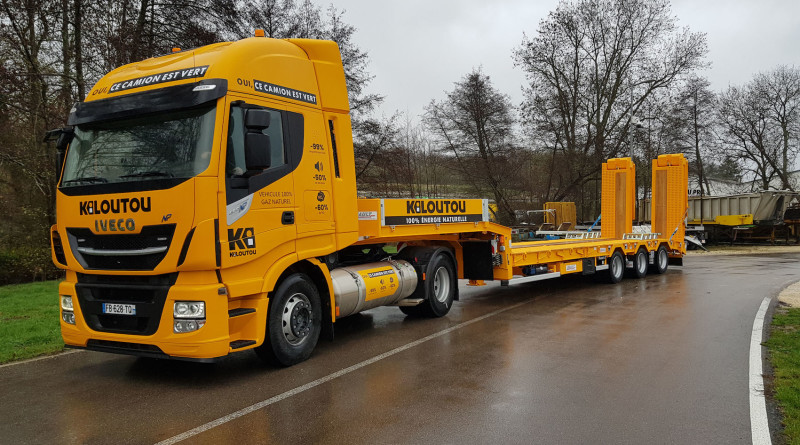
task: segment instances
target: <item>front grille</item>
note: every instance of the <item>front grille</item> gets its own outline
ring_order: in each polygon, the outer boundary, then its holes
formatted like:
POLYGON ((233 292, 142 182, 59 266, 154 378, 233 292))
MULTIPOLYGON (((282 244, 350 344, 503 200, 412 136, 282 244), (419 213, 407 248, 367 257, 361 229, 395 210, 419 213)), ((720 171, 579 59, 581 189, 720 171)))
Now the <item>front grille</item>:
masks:
POLYGON ((175 231, 176 224, 144 226, 139 234, 108 234, 98 235, 93 233, 87 228, 66 228, 71 249, 77 260, 85 269, 106 270, 153 270, 163 259, 167 253, 175 231))
POLYGON ((157 331, 169 289, 177 280, 177 273, 151 276, 111 276, 82 274, 78 273, 76 288, 77 297, 81 310, 88 325, 95 331, 141 335, 151 335, 157 331), (103 303, 135 304, 136 308, 136 315, 103 314, 103 303))

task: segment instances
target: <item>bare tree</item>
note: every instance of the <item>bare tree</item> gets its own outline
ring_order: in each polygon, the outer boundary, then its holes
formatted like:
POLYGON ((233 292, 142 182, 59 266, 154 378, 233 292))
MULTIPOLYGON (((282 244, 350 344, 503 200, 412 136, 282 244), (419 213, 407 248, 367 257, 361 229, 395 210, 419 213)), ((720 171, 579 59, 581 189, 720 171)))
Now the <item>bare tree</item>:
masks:
POLYGON ((720 97, 719 116, 724 125, 723 141, 732 156, 737 156, 745 161, 745 168, 753 173, 761 189, 777 188, 794 190, 796 186, 790 181, 789 173, 793 169, 800 145, 800 70, 793 67, 780 66, 772 71, 756 75, 752 81, 741 87, 729 87, 720 97), (776 178, 779 184, 772 183, 776 178))
POLYGON ((671 145, 673 150, 689 155, 691 168, 697 176, 701 196, 711 194, 704 164, 714 158, 713 145, 716 137, 714 133, 716 102, 716 96, 710 89, 710 82, 704 78, 693 75, 688 77, 672 100, 670 120, 671 145))
POLYGON ((577 194, 583 185, 596 180, 598 166, 606 158, 620 156, 630 140, 633 116, 638 114, 645 101, 656 92, 671 87, 678 78, 704 65, 703 58, 707 50, 704 34, 678 29, 667 0, 579 0, 574 2, 563 1, 540 23, 535 37, 524 37, 522 44, 514 53, 515 63, 525 71, 528 83, 522 111, 526 122, 531 122, 535 135, 534 140, 539 149, 550 151, 554 159, 560 153, 569 170, 559 172, 561 184, 554 198, 560 199, 577 194))
POLYGON ((798 153, 798 133, 800 121, 800 70, 794 67, 780 66, 770 72, 757 75, 753 82, 753 88, 765 103, 768 109, 767 115, 775 130, 780 136, 780 145, 777 158, 774 163, 776 172, 781 182, 781 189, 793 189, 788 174, 792 168, 792 161, 798 153))
POLYGON ((516 219, 512 197, 512 184, 515 179, 515 156, 517 149, 513 144, 512 109, 509 97, 499 92, 492 86, 490 78, 477 68, 456 83, 453 91, 447 93, 447 99, 440 102, 433 101, 426 107, 425 120, 427 126, 441 145, 455 160, 454 164, 461 176, 480 196, 485 190, 492 194, 498 207, 498 220, 512 224, 516 219))
POLYGON ((718 112, 723 128, 722 138, 728 152, 732 156, 742 159, 745 165, 745 169, 752 173, 762 189, 769 189, 771 181, 777 172, 778 141, 770 127, 770 121, 768 117, 768 106, 760 95, 749 86, 743 87, 731 86, 720 95, 718 112))

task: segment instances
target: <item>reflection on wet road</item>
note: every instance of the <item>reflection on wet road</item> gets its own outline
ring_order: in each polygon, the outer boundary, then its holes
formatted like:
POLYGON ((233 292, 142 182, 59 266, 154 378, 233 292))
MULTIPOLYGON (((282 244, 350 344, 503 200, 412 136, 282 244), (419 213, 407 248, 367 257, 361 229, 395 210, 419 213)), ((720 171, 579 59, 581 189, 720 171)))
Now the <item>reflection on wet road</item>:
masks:
POLYGON ((623 280, 619 285, 597 284, 579 277, 500 288, 495 282, 480 288, 461 287, 462 297, 447 317, 432 320, 406 318, 395 308, 381 308, 338 321, 335 342, 322 341, 310 360, 287 370, 263 365, 252 353, 241 353, 212 365, 144 359, 87 352, 0 368, 0 443, 156 443, 323 378, 320 383, 196 435, 189 441, 205 443, 492 443, 742 443, 749 442, 748 356, 753 317, 762 300, 800 277, 800 263, 795 255, 775 256, 687 257, 684 268, 671 268, 665 275, 623 280), (392 356, 362 364, 392 350, 392 356))

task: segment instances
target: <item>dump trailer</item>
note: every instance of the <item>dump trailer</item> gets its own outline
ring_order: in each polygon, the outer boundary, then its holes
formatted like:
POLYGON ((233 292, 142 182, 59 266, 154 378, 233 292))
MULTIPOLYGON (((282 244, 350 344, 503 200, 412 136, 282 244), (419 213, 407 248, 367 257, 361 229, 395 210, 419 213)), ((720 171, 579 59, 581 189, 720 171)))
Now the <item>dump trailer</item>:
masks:
MULTIPOLYGON (((789 207, 800 198, 800 194, 790 191, 763 190, 756 192, 740 194, 701 197, 697 196, 689 197, 687 217, 687 233, 694 235, 703 240, 719 241, 725 239, 755 240, 755 239, 775 241, 782 231, 788 236, 789 228, 786 224, 784 215, 789 207)), ((650 199, 640 200, 641 207, 639 218, 641 222, 650 221, 650 199)))
POLYGON ((410 316, 444 317, 458 296, 458 278, 478 286, 492 280, 505 284, 546 279, 571 274, 595 274, 611 282, 619 282, 627 266, 634 276, 663 272, 684 255, 683 232, 687 200, 687 161, 680 155, 662 156, 653 161, 653 234, 632 234, 636 174, 631 159, 611 159, 603 165, 602 232, 551 242, 511 243, 511 229, 490 221, 487 199, 358 199, 348 99, 340 53, 335 42, 299 39, 277 40, 258 36, 182 51, 120 67, 104 76, 71 111, 66 127, 48 133, 57 142, 62 166, 57 193, 57 223, 51 228, 52 260, 67 273, 59 287, 63 341, 70 347, 143 356, 208 361, 250 348, 276 364, 289 366, 309 358, 321 334, 331 335, 337 319, 379 306, 394 305, 410 316), (400 247, 389 255, 387 245, 400 247))

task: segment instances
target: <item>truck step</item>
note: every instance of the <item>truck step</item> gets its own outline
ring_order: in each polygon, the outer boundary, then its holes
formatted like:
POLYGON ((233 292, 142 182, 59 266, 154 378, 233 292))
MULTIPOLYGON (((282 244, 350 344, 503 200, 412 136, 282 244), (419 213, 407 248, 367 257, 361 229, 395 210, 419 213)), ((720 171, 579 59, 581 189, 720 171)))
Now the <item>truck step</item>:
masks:
POLYGON ((229 318, 231 318, 257 312, 254 308, 235 308, 237 309, 232 309, 228 311, 229 313, 229 318))
POLYGON ((425 300, 421 299, 407 299, 409 298, 401 300, 395 304, 398 306, 416 306, 420 304, 425 300))
POLYGON ((230 348, 234 350, 239 349, 255 344, 257 342, 254 340, 235 340, 237 341, 230 342, 230 348))

